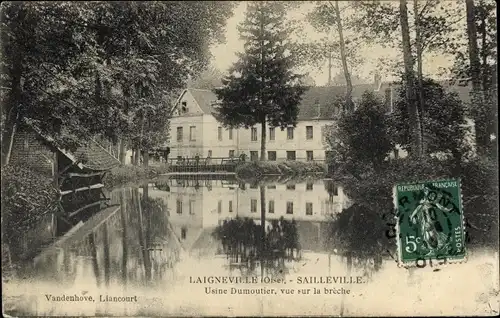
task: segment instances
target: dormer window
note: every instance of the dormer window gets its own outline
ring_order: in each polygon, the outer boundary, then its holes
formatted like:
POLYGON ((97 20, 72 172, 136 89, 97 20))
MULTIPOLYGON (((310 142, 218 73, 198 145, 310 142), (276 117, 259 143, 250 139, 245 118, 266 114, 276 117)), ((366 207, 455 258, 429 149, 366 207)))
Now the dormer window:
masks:
POLYGON ((184 101, 180 104, 182 104, 181 109, 182 113, 188 112, 187 111, 187 103, 188 102, 184 101))

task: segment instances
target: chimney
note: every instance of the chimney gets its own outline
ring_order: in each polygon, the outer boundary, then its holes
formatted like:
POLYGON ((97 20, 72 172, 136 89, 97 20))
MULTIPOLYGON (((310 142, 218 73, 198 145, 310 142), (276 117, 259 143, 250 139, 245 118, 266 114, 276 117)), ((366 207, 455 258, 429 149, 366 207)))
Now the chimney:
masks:
POLYGON ((374 89, 375 91, 379 91, 380 90, 381 82, 381 76, 379 72, 377 71, 374 75, 374 89))

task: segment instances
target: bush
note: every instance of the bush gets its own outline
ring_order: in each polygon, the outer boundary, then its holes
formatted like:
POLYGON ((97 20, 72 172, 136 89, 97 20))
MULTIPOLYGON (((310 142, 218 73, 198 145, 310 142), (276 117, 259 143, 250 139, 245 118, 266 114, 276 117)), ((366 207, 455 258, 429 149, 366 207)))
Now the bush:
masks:
POLYGON ((129 165, 122 165, 114 168, 105 175, 104 182, 106 188, 111 189, 116 187, 123 186, 129 183, 135 183, 147 180, 152 179, 163 173, 167 173, 169 168, 163 167, 148 167, 129 165))
POLYGON ((2 226, 7 239, 24 232, 39 221, 45 215, 52 212, 56 207, 60 197, 60 193, 53 185, 53 180, 43 176, 39 173, 28 168, 15 165, 10 165, 2 168, 2 187, 1 191, 2 201, 2 226))
POLYGON ((245 181, 257 181, 264 176, 274 175, 278 176, 300 177, 308 174, 319 173, 324 173, 325 171, 324 167, 318 163, 294 161, 277 162, 263 161, 253 161, 239 164, 236 168, 236 177, 245 181))

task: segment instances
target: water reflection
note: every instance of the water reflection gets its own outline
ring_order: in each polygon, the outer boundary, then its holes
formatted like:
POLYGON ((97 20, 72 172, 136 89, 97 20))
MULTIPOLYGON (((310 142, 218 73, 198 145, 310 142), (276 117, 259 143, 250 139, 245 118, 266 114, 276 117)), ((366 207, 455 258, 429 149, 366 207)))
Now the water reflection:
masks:
POLYGON ((29 280, 7 285, 6 295, 26 300, 14 309, 11 301, 5 312, 18 316, 28 315, 115 316, 174 316, 225 315, 230 307, 234 315, 254 315, 320 314, 328 311, 336 314, 367 316, 392 308, 394 296, 403 308, 417 308, 418 313, 429 314, 428 304, 437 297, 453 297, 471 308, 476 308, 475 293, 497 288, 484 285, 498 270, 498 262, 489 256, 481 259, 472 257, 468 263, 434 272, 430 269, 419 270, 411 281, 406 270, 398 268, 393 260, 380 259, 385 250, 384 222, 368 208, 349 202, 341 187, 327 180, 257 184, 241 183, 235 180, 177 180, 167 179, 139 187, 120 189, 108 194, 112 206, 88 217, 43 251, 29 264, 23 267, 29 280), (205 293, 205 285, 189 283, 189 277, 224 276, 262 276, 286 279, 288 288, 302 289, 305 285, 296 283, 298 277, 352 275, 363 276, 367 270, 377 273, 369 283, 348 287, 353 290, 349 296, 337 297, 323 293, 309 297, 301 295, 281 295, 277 298, 246 295, 229 295, 222 303, 219 295, 212 296, 205 293), (97 297, 101 294, 120 295, 138 295, 139 303, 82 303, 78 306, 46 301, 44 294, 78 293, 87 292, 97 297), (477 284, 470 289, 460 278, 464 275, 473 276, 477 284), (444 284, 457 284, 461 285, 453 290, 440 288, 444 284), (440 294, 428 294, 424 290, 432 290, 440 294), (376 297, 384 292, 391 297, 376 297), (487 265, 489 270, 477 270, 487 265))
POLYGON ((337 214, 350 205, 341 188, 330 181, 310 180, 299 183, 290 182, 269 184, 244 183, 234 179, 216 180, 172 179, 156 182, 149 190, 149 195, 163 200, 169 208, 170 216, 169 220, 184 249, 193 257, 202 258, 225 256, 227 261, 225 266, 231 274, 238 273, 243 276, 259 274, 260 268, 260 275, 275 275, 282 276, 288 273, 297 261, 301 260, 302 251, 327 252, 327 233, 332 216, 337 214))
POLYGON ((149 198, 145 190, 142 195, 137 187, 133 189, 122 189, 110 194, 111 201, 114 205, 89 218, 83 225, 77 226, 51 246, 45 249, 35 258, 30 270, 30 275, 44 278, 52 282, 56 281, 66 285, 74 285, 80 278, 91 279, 95 282, 96 286, 118 284, 123 286, 132 285, 149 285, 159 282, 170 274, 179 260, 179 245, 168 226, 168 215, 165 204, 161 200, 149 198))

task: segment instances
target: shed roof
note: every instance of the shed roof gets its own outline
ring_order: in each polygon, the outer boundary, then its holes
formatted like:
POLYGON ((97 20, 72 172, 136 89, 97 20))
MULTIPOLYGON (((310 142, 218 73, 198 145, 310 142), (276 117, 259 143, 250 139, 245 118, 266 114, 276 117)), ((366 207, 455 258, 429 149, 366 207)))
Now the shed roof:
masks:
POLYGON ((59 151, 74 163, 81 169, 86 169, 96 171, 104 171, 109 170, 121 164, 120 161, 113 156, 105 149, 95 141, 91 140, 87 145, 81 145, 73 152, 67 150, 60 147, 54 138, 40 131, 33 122, 28 119, 23 120, 27 125, 30 128, 42 138, 59 151))

